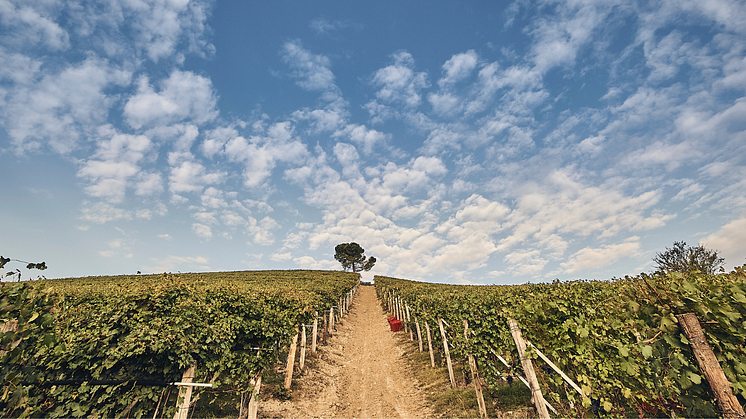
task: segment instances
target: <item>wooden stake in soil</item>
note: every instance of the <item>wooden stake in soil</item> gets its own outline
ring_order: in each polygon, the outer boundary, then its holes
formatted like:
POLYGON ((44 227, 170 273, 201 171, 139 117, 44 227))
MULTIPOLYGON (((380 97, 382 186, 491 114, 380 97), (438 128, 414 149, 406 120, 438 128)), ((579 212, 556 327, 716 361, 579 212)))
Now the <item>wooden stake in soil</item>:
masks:
MULTIPOLYGON (((190 405, 191 402, 192 386, 179 386, 179 393, 177 401, 177 410, 174 416, 174 419, 187 419, 190 405)), ((195 375, 196 366, 196 362, 183 373, 181 381, 183 383, 192 383, 195 375)))
MULTIPOLYGON (((477 398, 478 405, 481 418, 486 418, 487 414, 486 407, 482 393, 481 378, 478 371, 475 359, 470 352, 468 355, 468 361, 471 371, 471 379, 474 385, 475 390, 477 398)), ((464 336, 468 344, 468 321, 465 319, 463 319, 464 331, 464 336)))
POLYGON ((451 386, 452 388, 456 388, 456 386, 452 363, 448 346, 448 343, 446 335, 443 324, 443 321, 441 317, 438 317, 438 321, 439 327, 442 337, 447 364, 451 386))
POLYGON ((284 387, 287 391, 291 388, 295 357, 297 347, 298 335, 298 329, 296 326, 296 333, 294 337, 291 345, 289 351, 287 362, 286 372, 284 384, 284 387))
POLYGON ((410 311, 408 305, 405 305, 406 311, 407 325, 408 323, 409 329, 410 340, 414 340, 413 330, 412 329, 410 324, 411 322, 410 311))
POLYGON ((429 325, 426 320, 425 324, 427 335, 428 346, 430 358, 431 360, 431 367, 435 369, 435 362, 433 348, 432 346, 431 333, 429 325))
POLYGON ((423 350, 423 343, 421 333, 421 329, 418 320, 418 319, 415 315, 415 322, 417 333, 418 340, 419 346, 419 352, 422 352, 423 350))
POLYGON ((699 321, 694 313, 689 313, 676 316, 679 322, 679 327, 686 336, 689 341, 700 370, 708 382, 711 388, 719 410, 723 418, 727 419, 744 417, 744 411, 735 395, 733 395, 731 385, 724 373, 714 353, 708 343, 699 323, 699 321))
POLYGON ((317 346, 318 323, 318 314, 316 311, 316 315, 314 319, 312 334, 312 339, 311 352, 314 353, 316 352, 317 346))
POLYGON ((328 335, 328 323, 326 311, 324 311, 323 316, 323 334, 322 332, 323 343, 325 344, 327 343, 328 335))
POLYGON ((301 372, 304 368, 306 351, 307 341, 307 339, 306 328, 304 324, 302 327, 301 346, 299 365, 299 369, 301 372))
POLYGON ((329 322, 329 335, 331 336, 334 329, 334 307, 331 307, 330 309, 329 322))
POLYGON ((523 339, 521 331, 517 323, 514 319, 509 319, 509 326, 514 340, 518 349, 520 360, 522 365, 532 393, 532 400, 536 408, 539 418, 544 419, 548 419, 550 418, 545 401, 538 383, 532 361, 525 356, 526 345, 523 339))
POLYGON ((248 419, 257 419, 258 406, 260 390, 262 381, 262 371, 260 371, 257 378, 253 388, 249 402, 248 411, 248 419))

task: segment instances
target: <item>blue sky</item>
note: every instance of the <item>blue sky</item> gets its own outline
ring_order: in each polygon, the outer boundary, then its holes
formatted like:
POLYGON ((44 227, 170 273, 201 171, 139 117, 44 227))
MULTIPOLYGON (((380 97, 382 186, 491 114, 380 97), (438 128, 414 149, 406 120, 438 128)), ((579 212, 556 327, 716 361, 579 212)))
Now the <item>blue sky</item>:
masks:
POLYGON ((0 177, 2 184, 0 255, 49 265, 45 277, 115 274, 258 269, 339 269, 332 252, 337 243, 356 241, 380 261, 371 273, 433 282, 496 284, 617 277, 652 270, 651 258, 678 239, 720 250, 729 269, 746 261, 746 5, 737 1, 605 1, 427 2, 108 0, 104 1, 0 0, 0 177))

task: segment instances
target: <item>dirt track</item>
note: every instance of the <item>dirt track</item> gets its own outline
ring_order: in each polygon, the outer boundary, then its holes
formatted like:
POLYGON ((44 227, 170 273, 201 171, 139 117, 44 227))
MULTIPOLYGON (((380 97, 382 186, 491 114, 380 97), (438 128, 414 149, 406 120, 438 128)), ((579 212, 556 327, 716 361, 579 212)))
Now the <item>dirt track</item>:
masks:
POLYGON ((293 398, 287 402, 261 401, 259 411, 259 417, 312 418, 421 418, 430 416, 424 393, 418 389, 415 379, 408 373, 401 355, 403 351, 397 344, 375 294, 374 287, 362 286, 359 290, 348 313, 327 345, 321 346, 314 366, 296 380, 293 398))

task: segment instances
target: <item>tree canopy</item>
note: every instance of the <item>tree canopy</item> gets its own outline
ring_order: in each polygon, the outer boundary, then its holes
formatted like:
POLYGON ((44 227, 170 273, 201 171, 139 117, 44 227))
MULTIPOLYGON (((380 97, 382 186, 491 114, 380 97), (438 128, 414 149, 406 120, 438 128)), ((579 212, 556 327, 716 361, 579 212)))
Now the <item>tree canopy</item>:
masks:
POLYGON ((676 241, 671 249, 666 246, 666 251, 657 253, 653 260, 657 265, 657 270, 665 272, 675 272, 688 273, 696 270, 703 273, 710 274, 715 274, 723 268, 724 263, 724 259, 718 255, 718 251, 707 248, 700 244, 695 247, 689 246, 683 241, 676 241))
POLYGON ((364 254, 364 249, 358 244, 354 242, 350 243, 344 243, 340 244, 335 247, 335 259, 340 262, 345 271, 350 270, 353 272, 368 271, 373 268, 376 262, 376 258, 372 256, 367 258, 364 254))

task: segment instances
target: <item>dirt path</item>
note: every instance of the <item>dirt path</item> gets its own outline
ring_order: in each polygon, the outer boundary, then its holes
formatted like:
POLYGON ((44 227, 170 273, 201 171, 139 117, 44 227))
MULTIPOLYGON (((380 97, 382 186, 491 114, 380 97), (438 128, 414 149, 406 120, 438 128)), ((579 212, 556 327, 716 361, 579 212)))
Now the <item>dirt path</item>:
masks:
POLYGON ((312 418, 422 418, 430 416, 424 392, 418 389, 416 380, 409 373, 402 355, 403 349, 398 346, 378 301, 373 287, 361 285, 350 310, 328 344, 320 347, 316 364, 297 379, 293 396, 290 401, 280 402, 270 400, 260 402, 259 417, 312 418))

